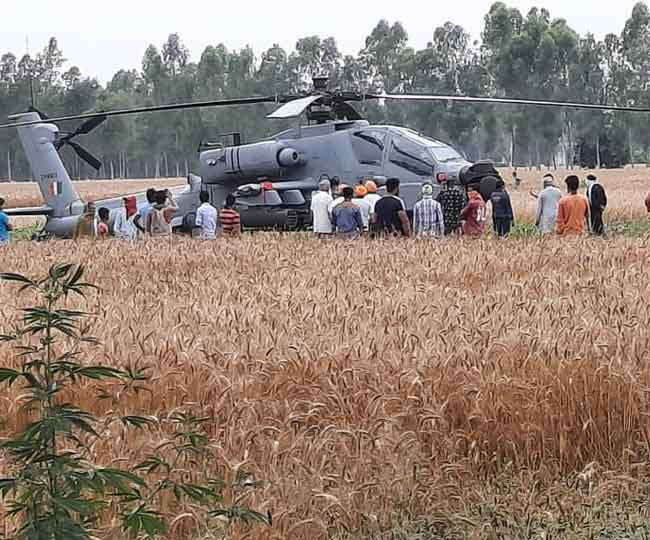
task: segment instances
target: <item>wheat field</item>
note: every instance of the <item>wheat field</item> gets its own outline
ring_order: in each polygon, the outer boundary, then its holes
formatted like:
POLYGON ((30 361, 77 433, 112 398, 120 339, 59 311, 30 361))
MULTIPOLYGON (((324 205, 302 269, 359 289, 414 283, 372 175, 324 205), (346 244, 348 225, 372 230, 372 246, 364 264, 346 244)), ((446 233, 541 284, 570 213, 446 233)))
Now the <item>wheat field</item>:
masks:
MULTIPOLYGON (((87 351, 86 362, 150 367, 150 393, 120 398, 120 413, 163 416, 183 408, 213 418, 210 424, 212 459, 202 465, 230 482, 243 470, 261 484, 253 490, 226 489, 225 498, 273 515, 273 525, 208 527, 197 509, 167 501, 165 510, 173 520, 173 539, 321 539, 646 538, 650 533, 650 374, 649 240, 648 236, 570 239, 529 237, 472 241, 319 241, 305 234, 258 233, 208 243, 178 236, 166 242, 18 242, 0 251, 0 270, 39 275, 56 261, 85 263, 88 279, 102 288, 81 306, 93 312, 94 331, 103 345, 87 351)), ((647 221, 643 201, 648 185, 645 168, 601 172, 610 200, 608 221, 647 221)), ((135 465, 168 435, 162 430, 132 432, 110 427, 93 446, 93 454, 101 464, 135 465)), ((17 404, 20 388, 0 391, 0 439, 29 421, 17 404)), ((536 206, 528 191, 539 189, 540 172, 519 170, 523 185, 511 193, 518 219, 531 220, 536 206)), ((0 282, 0 333, 8 330, 19 310, 33 299, 17 296, 13 287, 0 282)), ((73 397, 101 417, 111 413, 87 387, 73 397)), ((18 366, 16 353, 0 343, 0 366, 18 366)), ((121 538, 109 512, 102 526, 102 538, 121 538)), ((0 478, 10 467, 0 456, 0 478)))
MULTIPOLYGON (((256 510, 273 512, 272 526, 231 526, 228 539, 617 538, 647 526, 650 452, 650 308, 647 302, 650 248, 647 238, 581 239, 537 238, 467 241, 319 241, 306 234, 261 233, 206 243, 185 238, 135 244, 56 241, 40 244, 19 242, 1 251, 0 268, 39 276, 55 260, 85 263, 89 280, 101 287, 86 307, 94 313, 94 332, 103 344, 85 355, 87 362, 151 366, 150 393, 120 399, 122 413, 160 415, 183 407, 214 418, 210 426, 213 459, 207 466, 228 480, 244 469, 262 485, 245 493, 226 492, 226 501, 239 497, 256 510)), ((112 428, 92 447, 96 459, 105 464, 134 464, 166 437, 160 431, 126 432, 112 428)), ((170 502, 165 511, 176 517, 173 538, 214 538, 198 526, 201 518, 191 506, 177 507, 170 502)), ((0 392, 0 438, 28 421, 15 404, 20 388, 0 392)), ((17 296, 14 287, 0 283, 0 334, 31 299, 17 296)), ((101 417, 107 409, 82 388, 74 398, 101 417)), ((0 344, 0 365, 18 366, 18 359, 7 345, 0 344)), ((109 520, 103 538, 120 537, 109 520)))

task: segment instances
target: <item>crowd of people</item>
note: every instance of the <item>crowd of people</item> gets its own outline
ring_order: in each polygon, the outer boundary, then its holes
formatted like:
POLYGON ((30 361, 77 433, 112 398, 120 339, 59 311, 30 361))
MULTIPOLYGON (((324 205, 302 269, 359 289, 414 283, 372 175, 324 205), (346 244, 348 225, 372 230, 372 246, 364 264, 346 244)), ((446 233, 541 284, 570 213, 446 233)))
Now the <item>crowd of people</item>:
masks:
MULTIPOLYGON (((400 194, 400 181, 396 178, 369 178, 353 187, 325 177, 319 181, 319 190, 312 195, 311 206, 313 233, 320 237, 336 236, 354 238, 366 235, 380 235, 430 237, 457 235, 480 237, 487 232, 488 208, 478 184, 469 185, 466 190, 441 179, 437 197, 433 182, 422 183, 420 199, 415 203, 410 217, 400 194), (378 185, 385 185, 385 195, 379 195, 378 185)), ((566 195, 559 189, 552 174, 543 176, 543 189, 540 193, 530 192, 538 200, 535 224, 540 234, 575 235, 589 231, 596 236, 605 234, 604 215, 607 204, 607 196, 604 188, 592 173, 586 177, 586 195, 579 194, 580 180, 574 174, 565 178, 566 195)), ((136 196, 125 197, 111 224, 111 212, 105 206, 98 209, 90 201, 75 227, 74 238, 108 238, 112 236, 132 241, 142 236, 163 237, 172 235, 172 219, 178 208, 171 191, 151 189, 146 191, 146 202, 138 206, 136 196)), ((232 235, 241 233, 240 215, 235 207, 235 196, 229 194, 222 209, 218 210, 212 205, 208 192, 200 192, 200 205, 196 213, 193 235, 206 239, 215 239, 218 233, 232 235)), ((496 187, 489 198, 493 231, 497 237, 509 236, 515 221, 513 207, 504 181, 499 178, 488 178, 496 187)), ((0 198, 0 246, 8 243, 12 227, 6 214, 2 210, 6 200, 0 198)), ((650 194, 645 202, 650 213, 650 194)), ((520 182, 513 182, 516 190, 520 182)))
MULTIPOLYGON (((400 197, 400 181, 396 177, 385 180, 386 193, 382 198, 377 192, 377 182, 370 178, 354 187, 324 178, 319 182, 319 191, 312 197, 313 233, 322 237, 333 235, 351 238, 368 234, 372 236, 380 235, 438 237, 457 235, 479 237, 487 233, 488 207, 478 184, 468 185, 466 191, 458 186, 453 186, 445 179, 441 180, 437 197, 433 182, 422 183, 420 199, 414 205, 410 220, 403 200, 400 197)), ((605 190, 594 175, 588 175, 586 197, 579 194, 580 179, 573 174, 565 179, 567 191, 565 196, 556 185, 552 174, 546 174, 543 179, 543 191, 539 194, 530 192, 537 200, 536 226, 541 234, 556 233, 562 235, 582 234, 588 230, 597 236, 605 233, 603 217, 607 202, 605 190)), ((499 178, 486 178, 487 183, 493 183, 496 187, 488 199, 491 210, 493 231, 497 237, 509 236, 515 221, 513 207, 504 181, 499 178)), ((513 188, 518 189, 520 181, 514 181, 513 188)), ((650 195, 647 208, 650 213, 650 195)), ((515 173, 512 178, 519 180, 515 173)))

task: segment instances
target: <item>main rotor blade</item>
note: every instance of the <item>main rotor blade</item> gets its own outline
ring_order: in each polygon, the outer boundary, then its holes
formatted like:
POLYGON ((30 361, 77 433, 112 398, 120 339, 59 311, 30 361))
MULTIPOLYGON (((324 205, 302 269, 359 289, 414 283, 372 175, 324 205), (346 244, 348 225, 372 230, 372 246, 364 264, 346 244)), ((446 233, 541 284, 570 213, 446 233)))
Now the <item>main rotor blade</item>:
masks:
MULTIPOLYGON (((265 97, 260 97, 229 99, 164 105, 120 110, 89 113, 48 119, 47 123, 54 123, 72 120, 82 120, 101 117, 106 117, 155 112, 224 106, 247 105, 262 103, 277 103, 277 96, 267 96, 265 97)), ((21 127, 45 123, 42 119, 37 121, 22 122, 0 125, 0 129, 21 127)))
POLYGON ((539 106, 569 108, 595 110, 604 110, 628 112, 649 113, 650 108, 643 108, 622 106, 554 101, 502 98, 459 96, 429 95, 408 94, 374 94, 366 95, 366 99, 387 99, 394 100, 427 101, 478 103, 539 106))
POLYGON ((89 133, 100 125, 108 119, 105 115, 91 118, 83 123, 74 133, 72 137, 79 135, 84 135, 89 133))
POLYGON ((320 95, 315 95, 293 100, 287 103, 279 108, 271 114, 266 117, 272 119, 288 119, 298 117, 311 105, 323 97, 320 95))
POLYGON ((102 163, 83 147, 77 143, 71 141, 67 141, 67 144, 71 146, 80 158, 86 162, 92 167, 98 171, 101 169, 102 163))

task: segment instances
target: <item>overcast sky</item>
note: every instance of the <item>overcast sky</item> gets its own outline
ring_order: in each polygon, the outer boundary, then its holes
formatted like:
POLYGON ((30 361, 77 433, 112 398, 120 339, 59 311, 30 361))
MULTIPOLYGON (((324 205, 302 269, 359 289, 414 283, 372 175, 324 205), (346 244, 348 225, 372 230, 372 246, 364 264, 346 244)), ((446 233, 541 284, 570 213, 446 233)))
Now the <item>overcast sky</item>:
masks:
MULTIPOLYGON (((25 52, 27 35, 32 53, 42 49, 50 36, 56 36, 70 65, 77 65, 84 75, 96 76, 104 83, 119 69, 140 68, 142 56, 147 46, 152 43, 160 47, 170 33, 178 32, 191 52, 193 60, 198 60, 205 45, 223 43, 230 49, 237 49, 249 44, 258 55, 276 42, 290 51, 298 38, 315 34, 325 37, 334 35, 343 53, 355 54, 363 47, 364 39, 381 18, 402 22, 408 32, 411 46, 422 49, 431 38, 434 28, 449 21, 461 24, 475 39, 479 39, 484 17, 493 0, 348 0, 310 1, 285 0, 281 1, 178 0, 0 0, 2 4, 2 30, 0 34, 0 54, 10 51, 19 56, 25 52)), ((564 17, 581 34, 592 32, 600 37, 610 32, 619 33, 637 0, 544 0, 543 4, 519 0, 504 0, 510 6, 517 7, 525 13, 534 5, 546 7, 553 17, 564 17)))

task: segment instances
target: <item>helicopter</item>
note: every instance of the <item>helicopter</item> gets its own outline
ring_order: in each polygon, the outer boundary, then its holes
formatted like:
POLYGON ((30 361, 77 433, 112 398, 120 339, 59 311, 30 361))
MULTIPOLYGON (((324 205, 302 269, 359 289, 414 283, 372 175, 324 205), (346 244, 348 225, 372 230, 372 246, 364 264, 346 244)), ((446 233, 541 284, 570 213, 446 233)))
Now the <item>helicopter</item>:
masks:
MULTIPOLYGON (((46 221, 37 238, 71 237, 86 206, 77 193, 57 151, 67 144, 82 159, 99 171, 101 162, 73 139, 89 133, 111 117, 126 115, 200 108, 274 103, 281 106, 266 118, 289 120, 305 115, 307 122, 257 142, 243 144, 240 132, 224 134, 219 141, 202 141, 198 147, 200 175, 188 174, 186 187, 173 190, 178 207, 171 224, 175 231, 192 232, 201 190, 208 192, 213 206, 220 209, 229 194, 234 194, 244 228, 276 228, 288 230, 306 228, 311 222, 310 205, 312 193, 317 190, 319 179, 339 177, 343 183, 354 184, 373 177, 383 191, 386 177, 400 178, 400 193, 409 212, 420 197, 422 183, 447 182, 460 190, 474 183, 487 201, 496 187, 497 172, 492 163, 470 163, 452 146, 405 127, 369 124, 350 103, 368 101, 447 102, 519 105, 648 113, 650 109, 611 105, 504 98, 408 94, 369 94, 328 90, 327 76, 313 77, 313 90, 305 94, 252 97, 195 102, 80 114, 49 119, 32 107, 29 111, 11 116, 12 123, 0 125, 0 129, 16 128, 44 202, 42 207, 4 210, 10 216, 45 216, 46 221), (83 120, 82 124, 73 132, 61 132, 56 123, 83 120)), ((95 206, 109 208, 111 225, 123 205, 122 197, 95 201, 95 206)), ((138 204, 145 201, 144 194, 137 194, 138 204)))

